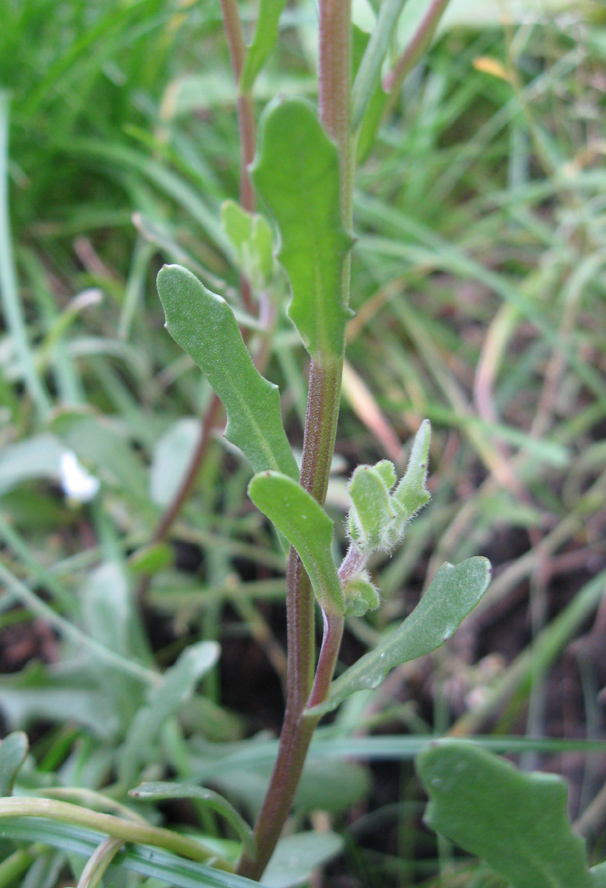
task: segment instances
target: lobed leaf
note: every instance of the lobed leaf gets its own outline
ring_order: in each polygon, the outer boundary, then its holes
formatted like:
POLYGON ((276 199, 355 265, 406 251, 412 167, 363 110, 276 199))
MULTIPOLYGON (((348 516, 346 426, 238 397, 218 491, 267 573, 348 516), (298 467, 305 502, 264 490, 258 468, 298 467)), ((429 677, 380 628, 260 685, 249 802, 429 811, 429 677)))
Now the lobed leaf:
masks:
POLYGON ((204 373, 226 409, 228 420, 225 437, 240 448, 257 472, 269 469, 276 470, 297 479, 299 472, 282 424, 278 388, 261 376, 254 366, 239 329, 233 312, 224 299, 208 290, 195 276, 179 265, 163 266, 157 278, 158 291, 165 311, 167 329, 176 342, 189 354, 204 373))
POLYGON ((465 741, 443 740, 429 747, 417 756, 417 770, 430 797, 425 819, 430 826, 470 853, 484 860, 513 888, 589 888, 598 881, 589 874, 583 840, 573 834, 567 815, 567 788, 563 780, 555 775, 522 773, 500 758, 465 741))
POLYGON ((456 566, 445 564, 438 570, 429 588, 415 609, 405 621, 373 650, 361 658, 332 684, 326 700, 307 712, 316 716, 331 711, 355 691, 376 688, 392 668, 431 652, 439 647, 452 636, 464 618, 477 604, 488 587, 490 576, 490 564, 485 557, 473 557, 456 566))
POLYGON ((304 101, 293 99, 273 104, 263 117, 260 135, 260 150, 251 172, 254 185, 267 204, 277 223, 281 236, 280 261, 289 276, 292 292, 288 313, 310 355, 340 356, 343 352, 346 321, 350 313, 343 299, 343 266, 345 258, 353 244, 353 239, 344 229, 341 216, 339 162, 337 148, 324 131, 312 109, 304 101))
POLYGON ((323 611, 334 614, 344 614, 343 593, 331 549, 334 524, 320 505, 304 488, 287 476, 272 471, 255 475, 249 485, 248 492, 252 501, 275 525, 297 552, 309 577, 316 597, 323 611))

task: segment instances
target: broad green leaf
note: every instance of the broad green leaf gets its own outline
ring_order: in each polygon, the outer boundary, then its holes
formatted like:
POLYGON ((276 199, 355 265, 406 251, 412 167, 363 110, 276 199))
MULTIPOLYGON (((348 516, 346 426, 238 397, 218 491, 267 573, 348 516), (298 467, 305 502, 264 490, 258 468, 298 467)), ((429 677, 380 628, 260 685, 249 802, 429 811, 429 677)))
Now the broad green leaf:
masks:
POLYGON ((219 655, 219 646, 213 642, 202 642, 187 647, 175 664, 166 671, 159 686, 151 692, 147 705, 139 710, 129 729, 120 754, 119 774, 122 782, 128 787, 135 778, 140 766, 153 758, 154 745, 161 730, 167 720, 178 713, 181 707, 193 696, 197 683, 215 664, 219 655))
POLYGON ((15 780, 20 769, 26 758, 28 750, 28 738, 23 732, 14 732, 5 737, 0 744, 0 797, 5 797, 11 795, 15 780))
POLYGON ((367 108, 379 84, 382 65, 388 49, 394 38, 394 34, 399 17, 406 0, 382 0, 377 20, 356 75, 352 90, 352 129, 357 129, 361 123, 367 108))
POLYGON ((159 781, 157 782, 145 782, 128 793, 134 798, 153 801, 180 798, 194 799, 223 816, 229 822, 240 837, 249 853, 254 853, 254 844, 250 827, 235 808, 223 797, 211 789, 191 784, 182 784, 159 781))
POLYGON ((278 38, 278 31, 279 19, 287 0, 260 0, 258 18, 252 43, 247 49, 245 60, 240 80, 240 91, 244 93, 251 91, 256 78, 263 67, 278 38))
POLYGON ((446 563, 437 572, 429 588, 415 609, 406 620, 373 650, 361 658, 332 684, 326 700, 308 712, 314 715, 321 715, 334 709, 348 696, 355 691, 376 688, 392 668, 431 652, 441 646, 455 631, 464 618, 479 602, 488 586, 490 578, 490 564, 485 557, 473 557, 456 566, 446 563))
POLYGON ((298 885, 306 884, 313 870, 339 854, 343 846, 343 841, 340 836, 332 832, 306 832, 287 837, 279 842, 270 863, 261 880, 261 884, 270 888, 291 888, 298 885))
POLYGON ((222 298, 208 290, 196 277, 184 268, 173 265, 165 267, 158 273, 157 286, 166 316, 166 326, 172 337, 193 359, 202 370, 224 405, 229 417, 225 436, 243 451, 256 471, 277 470, 297 479, 299 472, 282 424, 278 388, 258 374, 243 340, 232 310, 222 298))
POLYGON ((339 162, 337 149, 325 133, 312 109, 302 100, 286 100, 273 105, 263 117, 260 135, 260 150, 251 172, 254 185, 267 204, 277 223, 281 237, 280 261, 289 275, 292 292, 289 314, 310 355, 340 356, 343 350, 345 326, 349 311, 343 300, 343 262, 354 241, 343 227, 340 207, 339 162))
POLYGON ((425 750, 417 757, 417 769, 430 797, 426 818, 428 824, 468 852, 483 859, 513 888, 592 888, 583 840, 573 834, 567 814, 567 788, 565 782, 555 775, 522 773, 507 762, 465 741, 443 740, 425 750))
POLYGON ((274 524, 296 550, 310 579, 315 595, 324 612, 335 614, 344 614, 344 604, 341 586, 331 551, 334 523, 314 498, 295 481, 274 471, 255 475, 249 485, 248 492, 252 501, 274 524))

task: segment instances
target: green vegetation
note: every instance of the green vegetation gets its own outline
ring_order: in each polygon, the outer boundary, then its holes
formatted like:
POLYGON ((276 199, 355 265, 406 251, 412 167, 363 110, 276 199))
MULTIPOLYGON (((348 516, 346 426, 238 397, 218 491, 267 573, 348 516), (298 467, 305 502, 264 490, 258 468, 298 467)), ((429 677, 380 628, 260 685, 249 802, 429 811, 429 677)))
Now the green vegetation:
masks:
POLYGON ((327 867, 326 884, 457 886, 597 886, 605 884, 601 689, 604 685, 601 604, 606 580, 604 430, 606 411, 604 172, 606 23, 599 2, 508 3, 504 23, 495 2, 413 0, 355 5, 352 41, 346 4, 312 5, 163 0, 0 0, 0 571, 0 709, 8 737, 0 745, 0 888, 242 886, 261 876, 268 886, 309 884, 317 867, 327 867), (569 810, 564 782, 539 770, 557 770, 571 785, 569 810), (517 771, 493 753, 519 754, 517 771))

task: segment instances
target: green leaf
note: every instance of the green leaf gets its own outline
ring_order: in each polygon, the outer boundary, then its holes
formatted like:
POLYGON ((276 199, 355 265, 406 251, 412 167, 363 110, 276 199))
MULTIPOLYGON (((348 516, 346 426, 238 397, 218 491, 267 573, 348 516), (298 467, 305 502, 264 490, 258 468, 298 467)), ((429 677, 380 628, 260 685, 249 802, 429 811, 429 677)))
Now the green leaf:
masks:
POLYGON ((259 288, 268 286, 275 274, 273 251, 273 232, 267 220, 259 214, 250 214, 232 200, 224 201, 221 210, 222 223, 226 234, 233 244, 237 254, 240 269, 255 286, 259 288))
POLYGON ((28 752, 28 738, 23 732, 14 732, 5 737, 0 744, 0 797, 5 797, 11 795, 14 783, 21 767, 24 762, 28 752))
POLYGON ((260 0, 258 19, 252 44, 248 47, 240 80, 240 89, 242 93, 250 92, 258 75, 263 67, 278 38, 278 31, 279 19, 287 0, 260 0))
POLYGON ((424 420, 415 436, 407 470, 402 480, 397 487, 393 497, 403 509, 405 522, 410 521, 419 510, 430 501, 431 496, 426 486, 431 429, 429 420, 424 420))
POLYGON ((592 881, 588 870, 583 840, 573 834, 567 815, 567 788, 565 782, 555 775, 521 773, 505 761, 465 741, 444 740, 426 749, 417 757, 417 769, 431 800, 425 817, 428 824, 470 853, 483 859, 513 888, 590 888, 592 881))
POLYGON ((254 854, 254 844, 250 827, 235 808, 222 796, 210 789, 192 784, 182 784, 159 781, 157 782, 145 782, 128 793, 133 798, 152 801, 179 798, 194 799, 220 814, 229 822, 240 837, 248 852, 254 854))
POLYGON ((352 90, 352 129, 357 129, 374 94, 379 83, 382 64, 388 49, 393 39, 397 23, 406 0, 382 0, 377 20, 355 78, 352 90))
POLYGON ((590 869, 591 883, 592 888, 606 888, 606 861, 590 869))
POLYGON ((159 686, 152 691, 147 705, 139 710, 129 729, 121 751, 119 772, 121 781, 127 786, 131 784, 140 766, 154 757, 154 743, 166 721, 177 713, 182 706, 193 696, 197 683, 215 664, 219 655, 219 646, 213 642, 201 642, 190 646, 183 652, 175 664, 166 671, 159 686))
POLYGON ((386 459, 373 466, 362 465, 357 467, 346 489, 352 501, 352 506, 348 515, 348 532, 351 539, 359 549, 369 553, 382 548, 388 529, 395 521, 396 515, 389 492, 396 479, 394 465, 386 459))
POLYGON ((166 507, 171 503, 182 483, 188 471, 202 432, 200 421, 191 417, 185 417, 174 423, 155 443, 150 470, 150 497, 155 504, 166 507))
POLYGON ((208 290, 193 274, 178 265, 163 266, 158 275, 157 286, 165 312, 167 329, 176 342, 188 353, 202 370, 224 405, 229 417, 225 436, 242 450, 256 471, 277 470, 297 479, 299 472, 282 424, 278 388, 262 377, 256 369, 243 340, 232 310, 222 298, 208 290))
POLYGON ((336 834, 332 832, 306 832, 291 836, 281 840, 278 844, 270 863, 261 880, 261 884, 270 888, 290 888, 307 882, 313 870, 339 854, 343 846, 343 840, 336 834))
POLYGON ((248 492, 252 501, 274 524, 296 550, 310 579, 316 597, 323 611, 333 614, 344 614, 344 603, 342 589, 331 551, 334 523, 313 497, 296 482, 284 475, 272 471, 255 475, 249 485, 248 492))
POLYGON ((339 162, 337 148, 325 133, 312 109, 301 100, 286 100, 273 105, 265 114, 261 125, 259 154, 251 170, 254 185, 267 204, 277 223, 281 237, 280 260, 289 276, 292 292, 289 315, 296 327, 310 355, 340 356, 343 352, 345 327, 349 311, 343 300, 343 262, 354 241, 343 227, 340 205, 339 162))
POLYGON ((362 571, 344 583, 343 590, 345 598, 345 612, 347 616, 352 616, 361 617, 369 611, 377 609, 380 605, 380 597, 377 590, 371 581, 367 571, 362 571))
POLYGON ((490 576, 490 563, 484 557, 473 557, 456 566, 446 563, 437 572, 429 588, 411 615, 373 650, 361 658, 332 684, 326 700, 307 712, 316 716, 333 710, 348 696, 355 691, 376 688, 392 668, 431 652, 441 646, 455 631, 464 618, 477 604, 488 587, 490 576))

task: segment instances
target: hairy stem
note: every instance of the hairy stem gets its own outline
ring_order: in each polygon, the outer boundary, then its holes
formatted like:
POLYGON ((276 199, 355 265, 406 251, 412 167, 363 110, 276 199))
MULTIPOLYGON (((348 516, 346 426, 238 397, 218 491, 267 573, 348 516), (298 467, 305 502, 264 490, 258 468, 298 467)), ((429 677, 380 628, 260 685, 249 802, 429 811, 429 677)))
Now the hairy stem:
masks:
MULTIPOLYGON (((286 711, 276 760, 268 789, 254 829, 255 856, 243 854, 237 872, 252 879, 260 879, 272 855, 291 807, 302 772, 308 748, 319 719, 304 716, 306 705, 321 703, 327 693, 336 663, 343 629, 343 617, 325 617, 323 642, 314 681, 314 598, 309 580, 296 553, 291 549, 287 577, 287 621, 288 647, 286 711)), ((352 220, 353 164, 350 124, 351 68, 351 0, 321 0, 320 7, 319 96, 320 119, 326 131, 338 146, 340 162, 340 191, 341 211, 345 225, 350 229, 352 220)), ((339 355, 318 355, 311 361, 302 465, 300 483, 322 506, 325 499, 335 441, 340 400, 344 344, 339 355)), ((346 305, 349 300, 349 257, 345 262, 342 298, 346 305)))

